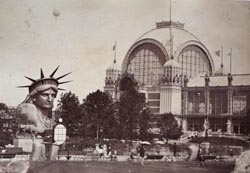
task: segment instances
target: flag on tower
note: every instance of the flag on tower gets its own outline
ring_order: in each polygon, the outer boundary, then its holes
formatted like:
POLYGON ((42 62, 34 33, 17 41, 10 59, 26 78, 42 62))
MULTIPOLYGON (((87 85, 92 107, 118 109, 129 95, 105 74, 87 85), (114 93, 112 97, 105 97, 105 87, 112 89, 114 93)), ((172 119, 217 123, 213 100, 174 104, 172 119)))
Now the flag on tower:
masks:
POLYGON ((222 51, 219 50, 215 51, 215 54, 220 57, 221 52, 222 51))
POLYGON ((114 46, 113 44, 114 57, 114 65, 116 62, 116 40, 114 46))
POLYGON ((116 50, 116 41, 113 47, 113 50, 116 50))

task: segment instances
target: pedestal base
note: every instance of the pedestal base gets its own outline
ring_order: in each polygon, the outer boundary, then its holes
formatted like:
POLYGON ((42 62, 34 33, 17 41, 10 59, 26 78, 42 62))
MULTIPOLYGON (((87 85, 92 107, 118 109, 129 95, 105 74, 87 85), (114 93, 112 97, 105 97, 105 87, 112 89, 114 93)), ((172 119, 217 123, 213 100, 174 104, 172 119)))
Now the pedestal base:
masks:
POLYGON ((43 142, 43 139, 36 139, 20 138, 16 138, 12 140, 15 147, 21 147, 24 152, 28 152, 31 153, 31 157, 33 161, 52 160, 56 160, 57 154, 58 156, 59 145, 48 142, 43 142))
POLYGON ((42 142, 42 139, 33 139, 33 140, 29 138, 14 138, 13 141, 13 143, 15 147, 19 147, 23 149, 22 150, 25 152, 32 152, 33 144, 35 142, 42 142))
POLYGON ((56 160, 56 158, 58 154, 59 149, 59 145, 50 143, 45 143, 46 151, 46 153, 47 159, 51 161, 56 160))
POLYGON ((35 161, 45 161, 46 159, 46 153, 45 144, 44 146, 43 141, 35 141, 33 144, 32 156, 32 160, 35 161))

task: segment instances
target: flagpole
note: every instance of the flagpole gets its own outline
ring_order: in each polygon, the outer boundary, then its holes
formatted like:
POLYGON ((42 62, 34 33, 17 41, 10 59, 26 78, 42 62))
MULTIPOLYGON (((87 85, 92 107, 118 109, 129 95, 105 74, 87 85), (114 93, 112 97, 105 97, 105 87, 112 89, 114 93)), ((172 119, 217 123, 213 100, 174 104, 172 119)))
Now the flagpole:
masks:
POLYGON ((170 13, 170 59, 173 59, 173 45, 172 30, 172 0, 170 0, 170 11, 169 9, 170 13))
POLYGON ((230 50, 230 74, 232 74, 232 47, 230 50))
POLYGON ((223 46, 221 46, 221 67, 225 66, 223 64, 223 46))
MULTIPOLYGON (((171 17, 172 14, 171 15, 172 8, 172 0, 170 0, 170 22, 171 22, 172 18, 172 15, 171 17)), ((171 23, 170 23, 170 24, 171 24, 171 23)))
POLYGON ((115 40, 115 44, 113 48, 114 52, 114 65, 116 62, 116 42, 115 40))

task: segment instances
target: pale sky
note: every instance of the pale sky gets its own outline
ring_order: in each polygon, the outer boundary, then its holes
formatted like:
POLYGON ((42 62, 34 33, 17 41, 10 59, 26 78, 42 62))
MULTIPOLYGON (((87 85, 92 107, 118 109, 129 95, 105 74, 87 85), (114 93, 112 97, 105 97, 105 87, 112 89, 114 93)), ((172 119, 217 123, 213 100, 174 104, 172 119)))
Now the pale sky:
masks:
MULTIPOLYGON (((93 92, 99 89, 103 90, 106 69, 112 62, 114 57, 114 53, 112 49, 115 41, 117 41, 117 63, 121 64, 127 51, 137 38, 149 30, 155 28, 155 22, 159 22, 165 20, 169 20, 169 0, 20 0, 0 0, 0 7, 0 101, 10 106, 16 106, 23 101, 28 92, 28 88, 22 89, 16 87, 22 85, 29 85, 31 82, 23 77, 26 76, 36 79, 40 77, 40 68, 43 68, 45 75, 49 75, 59 64, 60 67, 55 77, 62 75, 68 72, 73 72, 63 80, 73 80, 73 82, 66 84, 60 86, 67 91, 71 91, 77 95, 81 101, 88 93, 93 92), (53 14, 54 9, 60 10, 60 14, 57 18, 53 14)), ((224 50, 224 64, 229 70, 229 57, 225 55, 233 48, 233 64, 232 73, 250 73, 250 1, 210 0, 172 0, 172 20, 186 23, 184 28, 200 39, 210 52, 213 58, 217 70, 220 65, 220 59, 215 56, 214 52, 220 49, 223 44, 224 50)))

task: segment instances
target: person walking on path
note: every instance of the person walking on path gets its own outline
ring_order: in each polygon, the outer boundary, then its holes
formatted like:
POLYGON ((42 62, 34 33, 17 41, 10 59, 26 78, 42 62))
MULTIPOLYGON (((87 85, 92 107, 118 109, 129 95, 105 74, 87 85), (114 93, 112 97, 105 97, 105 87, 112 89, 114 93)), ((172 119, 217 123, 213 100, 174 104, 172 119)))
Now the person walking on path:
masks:
POLYGON ((200 165, 200 167, 206 167, 205 159, 203 155, 201 153, 202 149, 199 143, 199 146, 197 156, 197 160, 199 161, 200 165))
POLYGON ((130 154, 129 158, 131 162, 134 162, 134 154, 131 150, 130 153, 130 154))
POLYGON ((140 144, 137 151, 138 151, 140 158, 142 167, 144 164, 144 162, 145 150, 142 144, 140 144))
POLYGON ((176 157, 177 147, 176 143, 174 143, 173 146, 173 156, 176 157))

